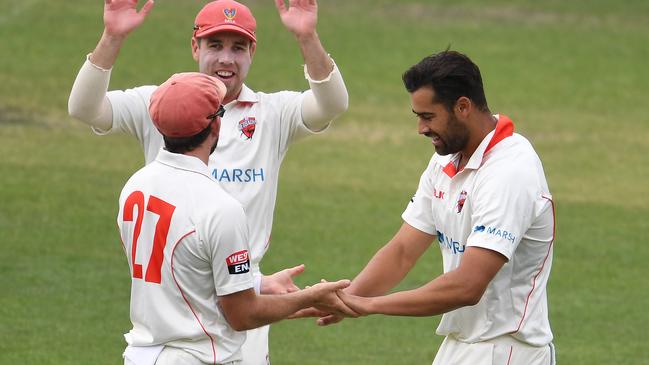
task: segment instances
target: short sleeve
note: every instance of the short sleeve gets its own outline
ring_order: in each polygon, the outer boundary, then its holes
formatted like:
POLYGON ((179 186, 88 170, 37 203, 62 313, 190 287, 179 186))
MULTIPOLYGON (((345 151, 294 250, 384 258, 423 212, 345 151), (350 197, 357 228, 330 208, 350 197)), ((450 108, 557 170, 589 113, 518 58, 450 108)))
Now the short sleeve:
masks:
POLYGON ((433 235, 437 234, 436 226, 433 218, 432 205, 432 198, 433 186, 432 182, 433 166, 432 161, 421 176, 417 190, 415 194, 411 199, 408 205, 402 215, 402 219, 408 224, 417 229, 423 232, 433 235))
POLYGON ((217 216, 212 217, 209 223, 209 238, 212 261, 213 279, 218 297, 253 288, 253 277, 250 271, 250 253, 248 243, 248 230, 246 218, 243 209, 239 206, 233 206, 217 216))
POLYGON ((148 109, 150 98, 157 86, 143 86, 125 90, 115 90, 107 92, 107 96, 111 104, 113 119, 111 132, 115 132, 119 131, 133 135, 141 141, 144 139, 145 129, 151 125, 148 109))
POLYGON ((288 91, 282 91, 274 95, 279 99, 273 104, 279 106, 280 129, 281 133, 280 140, 280 152, 285 153, 290 145, 292 143, 309 135, 316 133, 308 129, 303 120, 302 113, 302 105, 304 93, 288 91))
POLYGON ((482 247, 498 252, 510 260, 513 254, 532 221, 537 200, 542 198, 535 180, 535 173, 526 169, 511 169, 502 169, 503 173, 480 176, 475 189, 471 196, 466 199, 472 199, 471 232, 467 240, 467 246, 482 247))
MULTIPOLYGON (((148 109, 150 101, 150 97, 157 88, 157 86, 143 86, 132 89, 124 90, 116 90, 108 92, 107 95, 111 104, 113 115, 112 129, 107 132, 123 132, 135 136, 142 146, 147 164, 154 160, 163 144, 163 140, 162 136, 155 127, 150 117, 148 109)), ((95 133, 107 133, 95 129, 95 133)))

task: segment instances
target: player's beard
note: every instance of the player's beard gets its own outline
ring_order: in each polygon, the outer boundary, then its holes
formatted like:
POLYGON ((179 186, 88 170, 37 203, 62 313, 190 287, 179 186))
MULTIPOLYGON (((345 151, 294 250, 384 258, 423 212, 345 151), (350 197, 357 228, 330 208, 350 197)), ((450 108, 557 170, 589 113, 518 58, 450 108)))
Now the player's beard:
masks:
POLYGON ((218 142, 218 137, 214 142, 210 150, 210 155, 214 152, 217 146, 218 142))
POLYGON ((450 114, 448 120, 446 133, 443 135, 438 135, 443 143, 439 146, 435 146, 435 150, 437 154, 442 155, 454 154, 463 150, 466 146, 469 140, 469 131, 467 127, 456 118, 454 114, 450 114))

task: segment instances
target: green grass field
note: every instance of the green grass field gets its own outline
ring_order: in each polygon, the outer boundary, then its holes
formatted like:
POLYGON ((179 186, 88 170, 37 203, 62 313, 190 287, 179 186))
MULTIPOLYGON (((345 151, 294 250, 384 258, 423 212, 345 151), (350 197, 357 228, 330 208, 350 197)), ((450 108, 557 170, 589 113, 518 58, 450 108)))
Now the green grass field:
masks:
MULTIPOLYGON (((350 94, 350 109, 326 135, 293 145, 282 170, 272 246, 262 266, 267 273, 303 262, 307 267, 298 284, 307 285, 321 279, 352 278, 401 225, 400 216, 434 150, 427 139, 418 136, 408 97, 401 84, 400 73, 426 55, 448 47, 467 53, 481 67, 491 111, 508 114, 539 151, 557 205, 558 233, 549 292, 551 318, 559 364, 649 364, 649 265, 649 197, 649 120, 645 106, 649 91, 649 2, 637 0, 509 1, 320 0, 319 35, 345 75, 350 94)), ((80 123, 67 117, 67 98, 77 70, 102 33, 102 1, 0 0, 0 271, 0 364, 119 364, 125 343, 122 334, 128 330, 129 275, 115 226, 118 194, 124 182, 143 162, 138 143, 126 136, 96 137, 80 123)), ((274 364, 430 364, 441 339, 434 332, 439 318, 403 318, 374 316, 319 329, 312 320, 286 321, 271 329, 271 355, 274 364)), ((129 39, 113 71, 112 88, 161 83, 173 72, 196 70, 188 48, 193 17, 204 1, 158 1, 147 22, 129 39)), ((267 91, 305 88, 299 52, 290 34, 284 30, 270 0, 246 1, 258 17, 259 47, 248 82, 252 88, 267 91)), ((424 284, 440 273, 441 259, 435 244, 401 286, 408 289, 424 284)))

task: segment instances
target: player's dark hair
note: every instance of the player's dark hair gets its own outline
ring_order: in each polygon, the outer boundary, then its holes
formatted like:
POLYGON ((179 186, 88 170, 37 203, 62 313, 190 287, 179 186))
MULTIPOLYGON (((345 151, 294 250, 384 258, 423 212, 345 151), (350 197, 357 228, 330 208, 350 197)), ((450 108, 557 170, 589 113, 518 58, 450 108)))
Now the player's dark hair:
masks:
POLYGON ((423 87, 431 87, 435 95, 433 102, 442 103, 451 112, 458 99, 463 96, 468 98, 482 111, 489 111, 484 91, 482 80, 479 68, 465 54, 448 50, 426 57, 406 71, 402 77, 404 85, 408 92, 412 93, 423 87))
POLYGON ((164 141, 165 145, 165 149, 170 152, 175 153, 182 154, 193 150, 200 146, 207 138, 210 132, 213 123, 216 118, 214 118, 208 125, 207 127, 198 133, 192 136, 186 137, 173 137, 163 136, 164 141))

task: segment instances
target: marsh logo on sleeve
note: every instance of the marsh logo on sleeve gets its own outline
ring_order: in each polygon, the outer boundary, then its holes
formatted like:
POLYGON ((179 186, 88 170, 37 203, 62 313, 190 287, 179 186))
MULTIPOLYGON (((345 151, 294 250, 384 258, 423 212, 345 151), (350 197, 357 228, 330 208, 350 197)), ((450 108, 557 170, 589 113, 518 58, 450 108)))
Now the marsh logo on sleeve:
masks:
POLYGON ((256 121, 255 117, 247 117, 241 120, 240 120, 238 124, 238 128, 241 133, 241 135, 247 137, 244 139, 248 140, 252 139, 253 136, 255 132, 256 126, 256 121))
POLYGON ((229 274, 239 274, 248 273, 250 268, 249 255, 248 250, 242 250, 237 252, 236 252, 227 257, 226 261, 228 268, 229 274))

